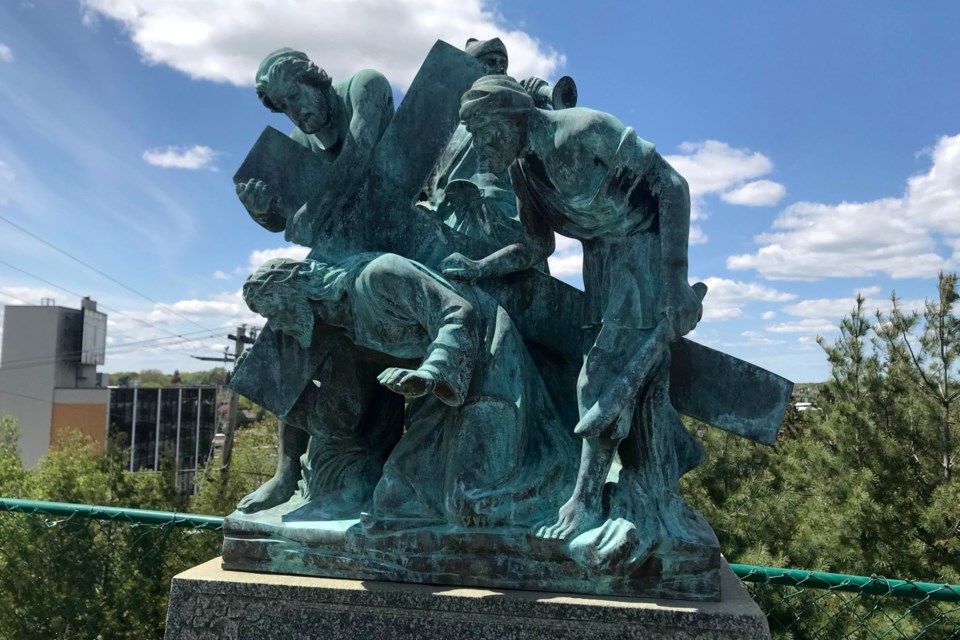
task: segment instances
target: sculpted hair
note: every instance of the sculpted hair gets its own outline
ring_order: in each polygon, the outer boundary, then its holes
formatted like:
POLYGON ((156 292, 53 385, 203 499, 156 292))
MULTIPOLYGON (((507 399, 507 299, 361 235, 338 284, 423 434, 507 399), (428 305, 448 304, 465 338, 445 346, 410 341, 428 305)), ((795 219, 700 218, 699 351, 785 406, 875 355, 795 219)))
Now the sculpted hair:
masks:
POLYGON ((243 299, 252 311, 260 313, 257 302, 263 295, 283 293, 284 288, 291 295, 302 295, 311 300, 334 301, 342 297, 348 283, 345 277, 349 269, 342 266, 336 266, 309 259, 301 261, 285 258, 276 258, 266 262, 247 278, 242 289, 243 299))
POLYGON ((270 90, 285 79, 303 83, 325 90, 331 85, 332 81, 329 75, 310 60, 304 52, 284 48, 271 53, 262 61, 256 75, 256 94, 263 104, 274 113, 283 111, 272 100, 269 95, 270 90))

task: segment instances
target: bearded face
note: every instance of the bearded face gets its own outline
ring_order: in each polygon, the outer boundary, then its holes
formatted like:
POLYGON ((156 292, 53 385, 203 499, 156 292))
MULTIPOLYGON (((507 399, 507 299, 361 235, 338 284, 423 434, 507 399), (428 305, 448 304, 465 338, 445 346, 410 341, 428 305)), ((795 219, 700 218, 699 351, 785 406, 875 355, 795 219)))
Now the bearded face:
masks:
POLYGON ((471 133, 476 150, 484 167, 492 173, 497 174, 505 172, 521 152, 525 140, 522 117, 504 114, 478 114, 465 121, 466 128, 471 133))

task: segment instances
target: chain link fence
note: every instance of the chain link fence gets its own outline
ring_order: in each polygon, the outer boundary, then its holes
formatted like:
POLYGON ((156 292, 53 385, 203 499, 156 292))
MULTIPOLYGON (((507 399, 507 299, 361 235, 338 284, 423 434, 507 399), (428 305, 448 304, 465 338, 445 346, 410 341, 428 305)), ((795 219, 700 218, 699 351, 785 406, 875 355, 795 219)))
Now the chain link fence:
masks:
MULTIPOLYGON (((174 513, 7 499, 0 499, 0 638, 125 639, 162 638, 171 577, 181 571, 219 555, 222 518, 174 513)), ((960 639, 960 585, 940 585, 875 577, 854 576, 731 564, 768 617, 773 637, 786 640, 883 639, 920 638, 927 640, 960 639)))
POLYGON ((792 640, 850 638, 855 639, 912 639, 937 640, 960 639, 960 585, 944 585, 872 576, 868 577, 731 564, 734 571, 747 586, 753 597, 767 616, 773 637, 792 640))
POLYGON ((56 503, 0 499, 0 639, 146 639, 163 637, 168 595, 172 575, 219 555, 222 518, 56 503))

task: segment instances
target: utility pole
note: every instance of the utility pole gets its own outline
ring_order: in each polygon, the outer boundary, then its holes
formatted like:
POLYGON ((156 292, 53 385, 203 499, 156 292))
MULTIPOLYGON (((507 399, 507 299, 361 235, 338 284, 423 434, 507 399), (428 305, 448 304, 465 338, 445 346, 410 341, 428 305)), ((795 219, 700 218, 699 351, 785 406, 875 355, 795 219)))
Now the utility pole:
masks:
MULTIPOLYGON (((232 451, 237 425, 239 405, 239 394, 229 389, 228 419, 224 434, 225 435, 222 460, 221 473, 222 483, 227 483, 232 457, 232 451)), ((236 334, 229 334, 228 338, 234 340, 234 371, 239 360, 245 349, 245 344, 252 344, 256 341, 257 330, 253 328, 248 336, 246 330, 246 324, 236 327, 236 334)))

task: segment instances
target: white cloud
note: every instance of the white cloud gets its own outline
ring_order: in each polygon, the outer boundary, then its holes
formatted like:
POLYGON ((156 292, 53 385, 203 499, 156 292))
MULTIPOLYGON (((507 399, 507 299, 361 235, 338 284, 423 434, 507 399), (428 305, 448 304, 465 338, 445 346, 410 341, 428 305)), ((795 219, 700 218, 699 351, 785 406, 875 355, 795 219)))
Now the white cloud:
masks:
POLYGON ((800 333, 812 335, 825 334, 838 331, 837 324, 820 318, 806 318, 796 321, 775 324, 766 327, 766 331, 773 333, 800 333))
POLYGON ((548 262, 551 275, 563 279, 575 278, 582 275, 582 267, 583 259, 581 242, 561 235, 555 234, 556 247, 554 253, 549 257, 548 262))
POLYGON ((4 43, 0 42, 0 62, 7 63, 12 63, 15 59, 12 51, 10 47, 4 43))
POLYGON ((745 331, 740 334, 745 340, 738 343, 732 343, 728 346, 759 347, 770 347, 785 344, 784 340, 771 338, 760 333, 752 331, 745 331))
POLYGON ((751 182, 739 187, 721 194, 721 199, 731 204, 756 207, 761 206, 772 206, 781 200, 786 195, 786 189, 782 184, 765 179, 751 182))
POLYGON ((467 39, 501 37, 509 51, 511 75, 519 78, 532 75, 548 78, 566 63, 564 56, 523 31, 510 29, 488 0, 463 0, 454 4, 439 0, 367 0, 355 2, 264 2, 260 0, 210 0, 190 3, 161 0, 82 0, 85 23, 92 24, 102 17, 120 22, 147 64, 165 64, 194 78, 250 86, 262 56, 284 45, 302 50, 336 79, 366 68, 376 68, 401 90, 407 88, 423 59, 437 38, 461 48, 467 39))
POLYGON ((288 258, 296 260, 302 260, 306 258, 310 250, 308 248, 296 245, 289 245, 285 247, 253 251, 248 258, 248 263, 246 267, 238 269, 238 273, 245 276, 251 274, 264 263, 269 260, 276 258, 288 258))
POLYGON ((746 149, 737 149, 724 142, 713 140, 706 140, 697 142, 684 142, 679 147, 680 155, 664 156, 672 166, 687 179, 690 185, 691 195, 695 197, 711 193, 719 193, 750 180, 770 173, 773 169, 773 163, 766 155, 746 149))
MULTIPOLYGON (((812 319, 838 319, 850 313, 856 306, 855 295, 849 297, 812 299, 803 300, 791 305, 786 305, 781 309, 787 314, 798 317, 812 319)), ((879 287, 869 287, 858 291, 865 299, 865 309, 868 314, 872 314, 878 308, 885 310, 889 309, 890 305, 889 299, 882 299, 878 300, 874 298, 880 291, 879 287)))
POLYGON ((165 148, 151 149, 144 151, 142 158, 149 164, 164 168, 172 168, 193 170, 202 169, 208 169, 217 170, 211 165, 217 153, 209 147, 201 145, 195 145, 191 147, 183 147, 169 146, 165 148))
POLYGON ((909 178, 903 195, 866 202, 831 204, 800 202, 785 208, 774 221, 772 230, 754 238, 761 248, 755 253, 728 257, 727 268, 734 270, 754 269, 768 279, 815 280, 830 277, 862 277, 882 273, 895 278, 932 277, 940 270, 956 268, 960 260, 960 135, 942 137, 931 152, 932 165, 927 172, 909 178))
POLYGON ((704 311, 703 322, 727 320, 743 316, 745 306, 754 302, 782 302, 793 300, 796 295, 780 291, 763 285, 713 277, 703 280, 708 289, 704 302, 704 311))
MULTIPOLYGON (((680 154, 664 156, 666 160, 689 182, 691 197, 691 220, 695 221, 706 218, 705 196, 718 194, 729 203, 751 206, 764 206, 775 203, 785 192, 785 188, 778 183, 767 180, 748 182, 773 171, 773 161, 763 154, 743 148, 735 148, 724 142, 713 140, 695 142, 684 142, 679 147, 680 154)), ((694 244, 706 242, 707 238, 699 227, 692 225, 689 243, 694 244)))
POLYGON ((761 315, 761 319, 766 320, 770 320, 776 317, 776 312, 772 311, 766 311, 761 315))
POLYGON ((230 275, 221 270, 216 270, 212 277, 216 280, 221 280, 226 281, 231 279, 230 275))

